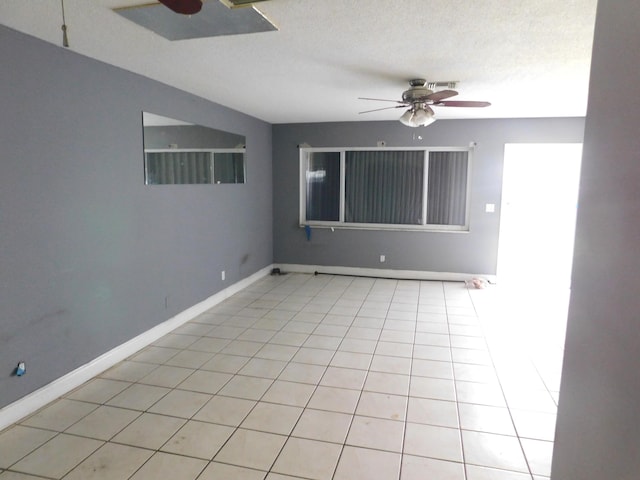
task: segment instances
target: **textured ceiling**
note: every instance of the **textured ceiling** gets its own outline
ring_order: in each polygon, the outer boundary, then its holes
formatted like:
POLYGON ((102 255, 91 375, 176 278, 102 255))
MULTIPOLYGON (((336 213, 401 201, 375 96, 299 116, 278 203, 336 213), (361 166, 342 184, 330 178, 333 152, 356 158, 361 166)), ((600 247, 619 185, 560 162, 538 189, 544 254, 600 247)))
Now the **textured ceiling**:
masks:
MULTIPOLYGON (((585 115, 596 0, 366 0, 270 0, 255 5, 277 27, 279 31, 172 42, 117 15, 112 9, 143 4, 153 0, 64 0, 70 50, 124 68, 273 123, 376 120, 397 119, 403 111, 395 109, 361 115, 357 112, 391 104, 359 100, 358 96, 398 100, 412 78, 425 78, 429 81, 458 81, 456 100, 489 100, 493 106, 484 109, 436 108, 436 118, 499 118, 585 115)), ((55 44, 62 45, 60 0, 1 0, 0 23, 55 44)))

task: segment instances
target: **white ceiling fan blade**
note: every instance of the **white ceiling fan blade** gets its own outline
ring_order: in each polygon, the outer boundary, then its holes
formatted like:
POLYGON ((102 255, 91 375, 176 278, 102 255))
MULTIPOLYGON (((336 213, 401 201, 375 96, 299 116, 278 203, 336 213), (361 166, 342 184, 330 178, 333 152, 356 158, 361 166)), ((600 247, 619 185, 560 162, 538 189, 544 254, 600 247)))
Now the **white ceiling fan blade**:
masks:
POLYGON ((487 107, 491 105, 491 102, 477 101, 441 101, 443 102, 434 103, 433 106, 440 107, 440 106, 451 107, 474 107, 472 108, 487 107))
POLYGON ((367 113, 384 110, 390 109, 403 108, 408 108, 407 105, 403 105, 398 105, 396 106, 379 108, 365 111, 357 112, 360 114, 367 113))
POLYGON ((378 101, 389 102, 400 103, 404 105, 408 105, 405 102, 397 100, 383 99, 376 98, 362 97, 358 97, 358 99, 363 100, 378 101))

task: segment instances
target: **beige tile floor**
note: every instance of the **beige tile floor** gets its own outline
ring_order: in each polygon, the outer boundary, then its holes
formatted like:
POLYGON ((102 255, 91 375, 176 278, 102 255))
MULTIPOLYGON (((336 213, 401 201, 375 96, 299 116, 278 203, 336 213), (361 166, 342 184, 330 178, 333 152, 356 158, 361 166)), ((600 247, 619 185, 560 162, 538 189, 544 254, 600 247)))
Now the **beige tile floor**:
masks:
POLYGON ((291 274, 265 278, 26 419, 0 433, 0 480, 56 479, 145 480, 169 479, 180 480, 282 480, 301 479, 324 480, 543 480, 549 477, 565 328, 567 293, 514 286, 469 290, 461 283, 360 278, 341 276, 291 274))

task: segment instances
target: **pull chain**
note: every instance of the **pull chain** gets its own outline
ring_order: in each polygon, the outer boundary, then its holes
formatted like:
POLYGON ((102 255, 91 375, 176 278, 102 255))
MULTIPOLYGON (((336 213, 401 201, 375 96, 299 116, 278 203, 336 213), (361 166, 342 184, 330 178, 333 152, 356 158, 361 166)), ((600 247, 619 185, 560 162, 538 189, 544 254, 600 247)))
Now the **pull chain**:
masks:
POLYGON ((68 48, 69 46, 68 38, 67 33, 67 29, 65 17, 64 4, 64 0, 61 0, 62 13, 62 17, 63 23, 61 28, 63 33, 63 40, 62 42, 63 46, 68 48))

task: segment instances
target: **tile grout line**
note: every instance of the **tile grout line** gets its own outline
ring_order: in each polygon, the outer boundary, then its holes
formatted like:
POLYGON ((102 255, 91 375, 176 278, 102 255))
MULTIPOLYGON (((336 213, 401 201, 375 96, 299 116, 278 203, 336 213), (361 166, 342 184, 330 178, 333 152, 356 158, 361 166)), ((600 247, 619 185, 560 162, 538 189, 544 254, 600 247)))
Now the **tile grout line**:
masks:
POLYGON ((453 353, 453 348, 451 340, 451 327, 449 315, 449 308, 447 300, 446 289, 444 283, 443 284, 444 303, 447 325, 449 344, 449 352, 451 360, 451 364, 454 392, 454 396, 456 407, 459 434, 461 451, 464 480, 468 480, 468 473, 466 457, 464 446, 464 439, 462 433, 462 425, 460 411, 460 404, 458 396, 458 389, 456 381, 455 363, 453 353))
POLYGON ((409 384, 407 394, 407 400, 405 408, 404 429, 402 443, 402 449, 400 461, 399 478, 402 478, 402 470, 405 453, 405 448, 407 429, 407 425, 409 422, 409 407, 411 396, 411 388, 414 376, 413 374, 414 358, 418 324, 418 315, 420 303, 420 295, 422 288, 422 283, 420 281, 418 291, 418 298, 416 306, 416 312, 413 335, 413 341, 411 345, 411 352, 409 374, 409 384))
MULTIPOLYGON (((255 401, 255 404, 247 414, 241 419, 236 427, 234 427, 234 431, 230 434, 226 441, 220 447, 210 460, 210 463, 213 462, 216 457, 224 448, 230 440, 240 428, 242 424, 249 416, 254 410, 260 402, 261 397, 262 399, 266 393, 272 385, 276 382, 275 378, 272 382, 270 387, 263 393, 259 399, 255 401)), ((278 459, 282 453, 295 427, 295 424, 290 433, 287 435, 285 440, 279 450, 277 454, 271 463, 271 464, 266 472, 266 476, 271 472, 278 459)), ((294 358, 295 354, 286 362, 287 367, 290 364, 292 359, 294 358)), ((297 347, 296 353, 299 352, 301 347, 297 347)), ((286 369, 286 365, 281 371, 279 375, 286 369)), ((311 279, 307 279, 304 284, 308 283, 311 279)), ((255 354, 250 358, 252 359, 256 358, 255 354)), ((290 318, 285 325, 286 326, 291 320, 290 318)), ((281 284, 286 282, 286 280, 282 280, 281 284)), ((278 332, 282 331, 283 326, 281 329, 277 330, 278 332)), ((249 468, 244 466, 240 466, 243 468, 249 468)), ((317 384, 314 391, 314 393, 317 388, 317 384)), ((245 367, 241 367, 239 371, 245 367)), ((271 432, 263 432, 266 433, 273 433, 271 432)), ((238 374, 237 371, 234 376, 238 374)), ((266 344, 269 342, 265 342, 265 346, 266 344)), ((309 301, 308 303, 304 305, 308 305, 309 301)), ((269 290, 272 291, 273 289, 269 290)), ((300 311, 297 312, 300 313, 300 311)), ((265 316, 261 317, 262 318, 265 316)), ((299 417, 298 420, 299 422, 299 417)), ((297 425, 297 420, 296 423, 297 425)))
MULTIPOLYGON (((348 437, 351 430, 356 413, 368 375, 369 369, 373 360, 373 353, 366 371, 367 373, 363 381, 355 407, 352 414, 350 415, 351 417, 344 439, 341 446, 339 454, 331 475, 331 479, 334 479, 337 473, 340 462, 344 453, 345 448, 347 445, 348 437)), ((346 337, 346 332, 336 350, 336 354, 339 350, 339 348, 346 337)), ((357 316, 357 312, 353 317, 353 319, 350 326, 352 326, 357 316)), ((371 291, 372 287, 369 287, 367 297, 371 291)), ((358 312, 362 309, 362 303, 358 310, 358 312)), ((376 347, 378 341, 376 339, 376 347)), ((320 382, 323 381, 321 377, 320 382)), ((374 281, 372 284, 376 283, 374 281)), ((379 339, 380 334, 378 334, 379 339)))
MULTIPOLYGON (((268 471, 267 470, 267 475, 272 472, 275 465, 282 454, 286 445, 291 438, 292 434, 299 422, 305 410, 311 401, 312 398, 315 393, 320 385, 321 381, 329 367, 332 359, 334 358, 338 350, 337 347, 326 366, 324 366, 324 370, 317 382, 315 382, 314 388, 312 393, 306 403, 300 415, 293 426, 281 448, 271 464, 268 471)), ((317 323, 315 328, 309 336, 313 334, 313 333, 326 317, 329 313, 324 313, 321 321, 317 323)), ((292 357, 290 361, 286 363, 287 365, 291 363, 291 360, 295 357, 292 357)), ((334 468, 334 474, 337 467, 337 462, 334 468)), ((315 277, 311 277, 306 283, 315 277)), ((302 347, 302 346, 298 347, 298 352, 302 347)), ((344 444, 341 448, 341 453, 344 446, 344 444)), ((335 306, 336 302, 331 305, 335 306)), ((318 295, 316 294, 313 298, 314 298, 318 295)), ((340 457, 339 455, 338 462, 339 462, 340 457)), ((310 303, 308 301, 307 305, 310 303)), ((294 438, 299 438, 297 437, 292 437, 294 438)), ((331 282, 329 281, 327 284, 331 282)), ((310 440, 312 439, 307 439, 310 440)), ((329 443, 331 442, 326 442, 329 443)), ((276 473, 278 472, 273 472, 276 473)))
POLYGON ((512 412, 504 390, 503 383, 497 371, 493 353, 489 343, 487 341, 487 337, 484 324, 479 315, 475 304, 473 300, 473 296, 469 294, 472 304, 477 315, 479 325, 483 335, 483 337, 487 346, 487 351, 490 358, 493 370, 496 374, 496 378, 510 418, 522 455, 527 467, 529 476, 533 480, 534 476, 528 459, 523 446, 521 438, 516 427, 512 412))

